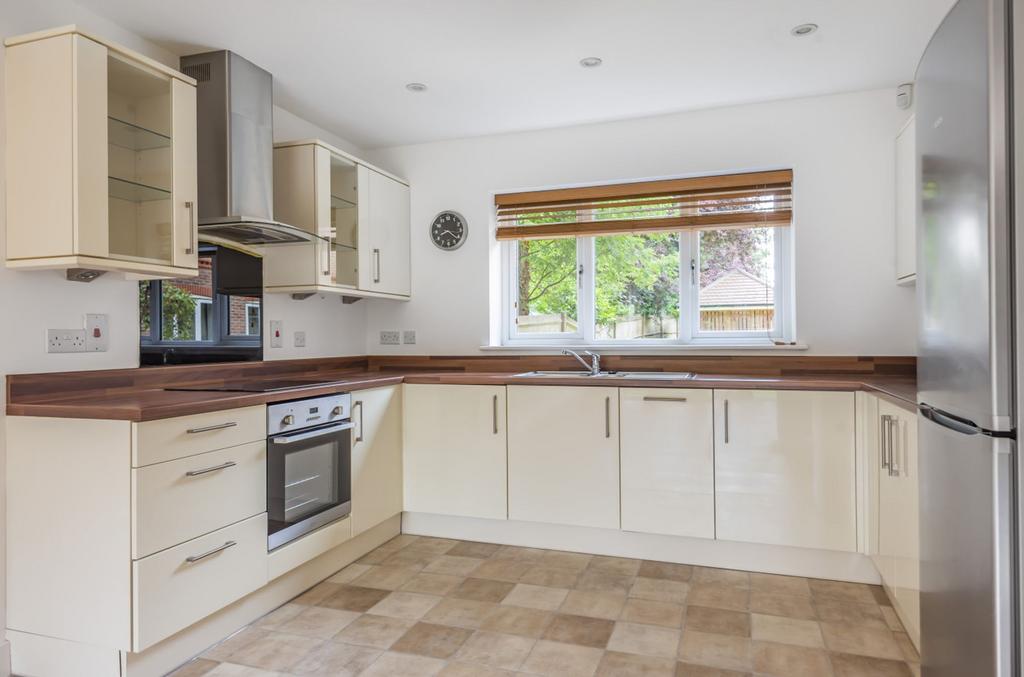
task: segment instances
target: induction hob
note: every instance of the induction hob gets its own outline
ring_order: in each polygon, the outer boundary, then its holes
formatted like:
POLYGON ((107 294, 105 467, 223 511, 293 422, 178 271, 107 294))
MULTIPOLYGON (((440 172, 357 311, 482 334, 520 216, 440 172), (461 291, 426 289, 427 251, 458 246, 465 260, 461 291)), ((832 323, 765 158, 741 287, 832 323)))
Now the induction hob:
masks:
POLYGON ((243 392, 262 393, 284 391, 305 388, 333 385, 341 381, 309 378, 305 379, 298 378, 292 379, 284 378, 280 379, 272 379, 237 381, 231 381, 220 384, 203 384, 166 387, 162 390, 171 391, 230 392, 243 392))

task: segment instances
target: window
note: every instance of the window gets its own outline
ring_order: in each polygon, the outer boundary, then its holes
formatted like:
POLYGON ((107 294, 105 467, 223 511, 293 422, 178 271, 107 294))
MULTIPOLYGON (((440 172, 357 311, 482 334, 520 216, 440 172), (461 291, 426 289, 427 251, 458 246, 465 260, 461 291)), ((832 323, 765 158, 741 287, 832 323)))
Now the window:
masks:
POLYGON ((755 174, 548 191, 497 196, 499 236, 505 248, 505 342, 509 344, 739 344, 790 341, 792 334, 788 320, 790 191, 791 172, 766 172, 755 174))
POLYGON ((256 258, 254 263, 239 258, 245 255, 232 251, 228 253, 213 245, 200 248, 198 277, 141 282, 139 288, 140 320, 140 344, 143 364, 178 362, 219 361, 243 359, 258 359, 262 356, 261 328, 261 309, 262 263, 256 258), (243 285, 242 290, 231 285, 243 285))

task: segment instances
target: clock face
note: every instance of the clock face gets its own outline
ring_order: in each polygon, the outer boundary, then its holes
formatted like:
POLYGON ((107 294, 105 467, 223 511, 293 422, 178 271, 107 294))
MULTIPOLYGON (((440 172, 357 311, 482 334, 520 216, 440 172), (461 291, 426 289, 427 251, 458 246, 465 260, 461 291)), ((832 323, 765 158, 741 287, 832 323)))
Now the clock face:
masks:
POLYGON ((453 211, 443 211, 434 218, 430 226, 430 236, 433 243, 442 250, 449 251, 459 248, 464 242, 468 233, 467 222, 463 216, 453 211))

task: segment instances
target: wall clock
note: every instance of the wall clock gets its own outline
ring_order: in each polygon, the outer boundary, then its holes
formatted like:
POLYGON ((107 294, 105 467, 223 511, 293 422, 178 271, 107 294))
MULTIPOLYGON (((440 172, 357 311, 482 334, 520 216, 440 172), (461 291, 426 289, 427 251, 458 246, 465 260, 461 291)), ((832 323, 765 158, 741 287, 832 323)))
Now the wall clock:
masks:
POLYGON ((440 250, 451 251, 458 249, 465 241, 468 234, 468 225, 466 219, 458 212, 447 210, 439 213, 431 223, 429 232, 431 240, 440 250))

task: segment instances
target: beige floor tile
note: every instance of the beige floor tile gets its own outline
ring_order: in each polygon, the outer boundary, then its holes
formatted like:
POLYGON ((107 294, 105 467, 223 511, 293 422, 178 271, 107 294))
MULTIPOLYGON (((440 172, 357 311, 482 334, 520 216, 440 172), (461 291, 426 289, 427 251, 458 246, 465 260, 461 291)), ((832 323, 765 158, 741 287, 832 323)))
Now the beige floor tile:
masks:
POLYGON ((536 644, 522 666, 522 670, 529 673, 551 677, 591 677, 594 673, 604 652, 600 649, 545 640, 540 640, 536 644))
POLYGON ((637 624, 620 621, 616 623, 607 648, 614 651, 661 657, 670 657, 675 655, 681 633, 677 630, 648 625, 637 624))
POLYGON ((396 652, 410 653, 444 659, 448 659, 455 654, 458 650, 473 633, 472 630, 461 628, 420 622, 411 628, 390 648, 396 652))
POLYGON ((473 577, 511 582, 516 582, 533 566, 529 560, 497 559, 493 558, 482 562, 473 572, 473 577))
POLYGON ((612 573, 588 568, 580 575, 576 585, 576 589, 598 592, 619 592, 628 593, 636 577, 612 573))
POLYGON ((212 647, 202 654, 202 657, 216 661, 227 661, 232 654, 240 649, 264 638, 270 634, 268 630, 250 626, 230 636, 216 645, 212 647))
POLYGON ((399 549, 407 546, 420 539, 420 536, 409 534, 399 534, 382 545, 381 547, 385 547, 399 549))
POLYGON ((759 614, 751 614, 751 635, 754 640, 803 646, 813 648, 824 648, 825 645, 819 623, 815 621, 759 614))
POLYGON ((877 605, 891 605, 892 602, 886 593, 882 585, 868 585, 877 605))
POLYGON ((699 582, 692 585, 686 600, 688 604, 710 607, 729 609, 737 611, 748 611, 750 593, 748 588, 717 582, 699 582))
POLYGON ((217 667, 219 662, 202 658, 195 658, 171 673, 168 677, 202 677, 217 667))
POLYGON ((641 560, 628 558, 605 556, 594 556, 588 565, 588 570, 600 571, 608 573, 629 576, 636 576, 641 564, 641 560))
POLYGON ((903 661, 892 660, 856 655, 833 653, 830 657, 835 677, 909 677, 913 674, 911 668, 903 661))
POLYGON ((607 651, 604 654, 595 673, 595 677, 674 677, 676 669, 676 663, 674 659, 607 651))
POLYGON ((888 628, 894 631, 904 631, 903 625, 893 607, 889 606, 880 606, 879 609, 888 628))
POLYGON ((404 547, 413 550, 417 550, 432 553, 436 555, 445 554, 459 542, 455 540, 431 537, 423 537, 421 536, 404 547))
POLYGON ((386 550, 379 548, 368 553, 357 560, 357 563, 367 565, 380 565, 389 557, 396 552, 396 549, 388 549, 386 550))
POLYGON ((280 625, 278 630, 287 633, 325 639, 331 638, 360 616, 359 612, 340 610, 324 607, 307 607, 304 611, 292 619, 280 625))
POLYGON ((426 551, 406 549, 401 549, 388 557, 380 564, 383 566, 391 566, 408 568, 420 570, 427 566, 440 556, 426 551))
POLYGON ((908 634, 904 632, 895 632, 894 637, 902 652, 904 660, 910 663, 919 663, 921 659, 919 654, 916 648, 913 644, 908 634))
POLYGON ((437 558, 422 570, 428 572, 459 576, 468 576, 482 564, 487 560, 477 558, 448 555, 437 556, 437 558))
POLYGON ((365 612, 390 594, 388 590, 351 585, 340 585, 334 594, 318 603, 318 605, 336 609, 361 612, 365 612))
POLYGON ((390 594, 367 611, 371 614, 413 620, 418 620, 443 599, 439 596, 408 592, 397 591, 390 594))
POLYGON ((681 627, 683 621, 684 607, 680 604, 635 598, 628 599, 620 617, 623 621, 677 628, 681 627))
POLYGON ((810 597, 777 594, 767 593, 752 589, 749 600, 750 612, 810 620, 815 620, 817 616, 810 597))
POLYGON ((229 662, 274 671, 287 671, 323 642, 322 639, 277 632, 271 632, 265 637, 234 652, 230 657, 229 662))
POLYGON ((327 579, 328 582, 342 584, 350 582, 370 569, 371 565, 354 563, 344 568, 327 579))
POLYGON ((459 576, 421 572, 401 586, 400 590, 404 591, 443 596, 450 593, 463 583, 464 579, 459 576))
POLYGON ((496 544, 477 542, 460 542, 447 552, 448 555, 469 557, 486 559, 491 557, 499 550, 501 546, 496 544))
POLYGON ((552 621, 553 614, 549 611, 523 607, 498 605, 481 623, 480 628, 487 631, 519 635, 534 638, 539 638, 552 621))
POLYGON ((514 587, 502 601, 502 605, 511 605, 553 611, 559 608, 566 598, 569 591, 565 589, 531 585, 519 583, 514 587))
POLYGON ((545 551, 540 561, 543 566, 570 569, 579 572, 583 571, 589 564, 593 556, 587 554, 559 551, 545 551))
POLYGON ((792 645, 753 641, 753 670, 760 675, 775 677, 828 677, 833 675, 828 655, 825 650, 792 645))
POLYGON ((685 582, 691 580, 694 572, 694 567, 690 565, 664 562, 659 562, 646 560, 642 562, 637 575, 644 578, 665 579, 685 582))
POLYGON ((749 671, 752 667, 752 641, 747 638, 701 632, 687 629, 683 633, 682 639, 679 645, 679 657, 682 662, 740 671, 749 671))
POLYGON ((829 598, 869 604, 877 603, 871 590, 870 586, 864 584, 816 579, 809 579, 809 585, 814 596, 818 598, 829 598))
POLYGON ((669 579, 657 579, 638 577, 634 581, 628 593, 629 597, 682 604, 686 601, 691 587, 688 583, 669 579))
POLYGON ((451 592, 450 596, 455 598, 497 603, 502 601, 517 585, 510 582, 469 577, 465 579, 456 589, 451 592))
POLYGON ((824 622, 820 624, 826 645, 831 651, 869 656, 879 658, 901 660, 904 656, 890 630, 879 630, 857 626, 846 623, 828 623, 824 622))
POLYGON ((822 621, 848 623, 883 630, 888 629, 880 607, 874 604, 866 604, 827 598, 819 598, 814 600, 817 618, 822 621))
POLYGON ((423 620, 429 622, 473 629, 479 628, 488 615, 498 608, 497 604, 472 600, 457 599, 449 597, 442 600, 425 615, 423 620))
POLYGON ((547 551, 542 549, 503 545, 490 557, 493 559, 507 559, 521 561, 539 562, 547 551))
POLYGON ((262 617, 256 621, 253 626, 269 630, 276 629, 282 624, 294 618, 309 607, 294 603, 287 603, 262 617))
POLYGON ((750 677, 749 673, 714 667, 703 665, 698 665, 690 663, 680 662, 677 668, 676 677, 750 677))
POLYGON ((483 631, 477 631, 462 647, 456 655, 456 659, 460 661, 480 664, 495 668, 510 670, 517 670, 528 656, 534 645, 536 640, 526 637, 483 631))
POLYGON ((351 585, 367 588, 371 588, 387 590, 396 590, 417 575, 417 571, 409 568, 380 565, 372 568, 352 581, 351 585))
POLYGON ((574 588, 580 576, 579 572, 569 569, 537 566, 528 570, 520 577, 519 582, 534 585, 539 585, 549 587, 570 589, 574 588))
POLYGON ((616 624, 611 620, 567 614, 556 614, 543 634, 543 639, 570 644, 574 644, 599 649, 605 649, 616 624))
POLYGON ((509 671, 472 663, 453 662, 449 662, 445 668, 438 675, 438 677, 513 677, 516 673, 509 671))
POLYGON ((283 673, 238 664, 228 663, 220 663, 212 670, 206 673, 206 677, 278 677, 283 675, 283 673))
POLYGON ((342 584, 334 583, 325 581, 304 592, 297 597, 291 600, 292 603, 306 605, 314 605, 318 604, 325 599, 330 597, 342 588, 342 584))
POLYGON ((802 577, 759 573, 750 573, 750 580, 751 590, 769 594, 790 595, 805 597, 811 596, 811 590, 807 579, 802 577))
POLYGON ((445 667, 445 661, 435 658, 408 654, 385 652, 360 675, 364 677, 431 677, 438 674, 445 667))
POLYGON ((585 591, 571 590, 559 610, 563 613, 588 616, 613 620, 618 619, 627 599, 624 593, 604 593, 585 591))
POLYGON ((693 630, 701 632, 744 637, 751 637, 751 615, 745 612, 718 608, 689 605, 686 609, 684 624, 685 630, 693 630))
POLYGON ((414 625, 415 621, 403 619, 364 614, 335 636, 334 641, 370 647, 385 650, 389 648, 414 625))
POLYGON ((291 669, 292 673, 298 675, 314 675, 318 677, 353 677, 363 671, 380 656, 381 650, 330 641, 322 644, 310 653, 291 669))
POLYGON ((716 583, 746 588, 750 588, 750 576, 749 572, 726 569, 706 567, 697 567, 693 579, 696 583, 716 583))

